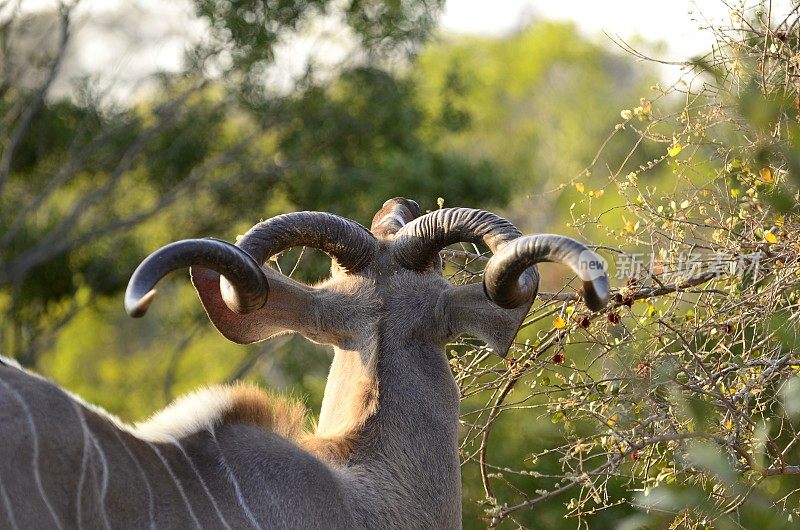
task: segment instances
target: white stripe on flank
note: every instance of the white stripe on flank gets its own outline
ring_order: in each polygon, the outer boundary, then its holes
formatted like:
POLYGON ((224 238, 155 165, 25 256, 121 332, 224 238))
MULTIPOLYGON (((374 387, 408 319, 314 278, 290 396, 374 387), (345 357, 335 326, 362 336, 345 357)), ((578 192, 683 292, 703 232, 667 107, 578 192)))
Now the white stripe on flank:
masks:
POLYGON ((10 528, 16 530, 20 529, 19 528, 16 523, 13 512, 12 506, 9 499, 6 491, 3 485, 2 477, 0 479, 0 497, 2 497, 3 503, 5 510, 8 515, 8 520, 10 523, 10 528))
POLYGON ((112 430, 135 465, 144 482, 147 489, 148 499, 148 511, 151 530, 156 530, 155 517, 154 494, 150 483, 144 470, 144 469, 139 461, 129 448, 117 429, 112 426, 112 430))
POLYGON ((186 506, 191 517, 198 528, 203 528, 196 516, 190 505, 189 500, 185 493, 185 492, 178 479, 170 467, 168 463, 154 444, 150 442, 146 442, 149 447, 155 452, 165 467, 176 486, 186 506))
POLYGON ((39 445, 38 434, 32 414, 21 394, 20 394, 6 382, 0 379, 0 384, 8 390, 17 400, 24 411, 31 431, 31 442, 33 454, 32 457, 32 464, 35 481, 41 497, 54 521, 58 529, 63 530, 63 527, 43 488, 39 467, 39 445))
POLYGON ((263 530, 255 518, 248 506, 243 496, 239 485, 232 470, 229 465, 218 442, 214 431, 212 429, 211 435, 218 449, 220 462, 224 468, 229 481, 233 487, 239 504, 243 510, 249 521, 256 529, 263 530))
POLYGON ((106 499, 108 487, 109 473, 106 457, 96 437, 89 431, 90 438, 100 458, 102 469, 100 502, 99 506, 103 521, 105 527, 110 529, 111 527, 107 517, 106 506, 106 499))
POLYGON ((76 509, 77 526, 81 528, 82 516, 82 495, 86 474, 88 459, 88 453, 89 449, 88 442, 88 433, 85 425, 84 418, 79 408, 79 405, 69 400, 72 402, 80 421, 82 427, 83 439, 82 456, 80 472, 77 490, 76 509))
POLYGON ((197 476, 202 487, 209 499, 220 520, 225 527, 231 530, 230 526, 224 518, 213 496, 192 460, 182 447, 178 440, 173 440, 172 442, 179 450, 189 464, 196 476, 197 476))

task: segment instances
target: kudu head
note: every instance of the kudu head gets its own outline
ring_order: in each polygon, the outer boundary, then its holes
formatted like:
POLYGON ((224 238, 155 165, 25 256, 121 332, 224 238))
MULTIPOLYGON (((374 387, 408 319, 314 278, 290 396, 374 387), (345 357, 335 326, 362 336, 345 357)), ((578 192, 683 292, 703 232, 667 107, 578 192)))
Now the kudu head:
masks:
POLYGON ((599 310, 608 302, 609 284, 600 257, 573 239, 555 235, 524 236, 507 220, 485 211, 465 208, 441 209, 422 215, 416 202, 401 198, 388 200, 374 217, 370 231, 352 220, 321 212, 297 212, 273 217, 254 226, 235 245, 215 239, 183 240, 163 247, 144 260, 131 277, 125 299, 126 311, 133 316, 144 315, 155 294, 155 283, 172 270, 191 266, 192 280, 211 321, 224 336, 238 343, 256 342, 285 331, 297 331, 318 342, 329 343, 345 349, 362 351, 378 347, 375 335, 386 318, 408 338, 441 345, 463 332, 483 339, 498 355, 505 355, 538 290, 539 274, 535 264, 546 261, 567 264, 583 282, 583 297, 589 309, 599 310), (484 243, 494 254, 487 263, 482 284, 455 286, 443 278, 439 251, 458 242, 484 243), (311 287, 286 277, 266 265, 272 256, 297 245, 321 250, 332 258, 331 279, 311 287))

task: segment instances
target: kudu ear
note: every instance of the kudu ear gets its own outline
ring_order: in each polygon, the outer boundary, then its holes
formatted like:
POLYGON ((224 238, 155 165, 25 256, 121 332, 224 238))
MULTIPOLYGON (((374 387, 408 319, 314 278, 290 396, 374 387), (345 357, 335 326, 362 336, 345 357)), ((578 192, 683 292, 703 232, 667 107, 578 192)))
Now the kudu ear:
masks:
POLYGON ((483 340, 498 356, 505 357, 532 303, 528 303, 513 309, 503 309, 488 299, 481 284, 471 284, 464 286, 457 286, 447 290, 443 295, 443 309, 452 339, 463 332, 483 340))
POLYGON ((269 294, 263 307, 250 313, 240 314, 231 310, 223 300, 220 290, 220 276, 217 272, 201 267, 191 267, 191 279, 209 318, 220 333, 233 342, 244 344, 262 341, 278 334, 290 331, 296 331, 317 342, 327 342, 319 330, 314 289, 294 281, 280 274, 268 274, 269 286, 269 294))

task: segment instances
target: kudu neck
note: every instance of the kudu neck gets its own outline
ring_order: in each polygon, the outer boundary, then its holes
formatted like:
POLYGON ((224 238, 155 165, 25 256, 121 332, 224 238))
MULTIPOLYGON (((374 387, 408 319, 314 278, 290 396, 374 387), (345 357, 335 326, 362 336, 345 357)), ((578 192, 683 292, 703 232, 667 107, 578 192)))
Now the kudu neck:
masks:
POLYGON ((461 512, 461 482, 458 449, 458 392, 442 348, 409 341, 403 349, 381 349, 365 362, 361 352, 336 350, 319 420, 317 435, 334 437, 351 429, 352 451, 340 467, 341 479, 353 489, 353 511, 367 526, 404 527, 410 520, 421 521, 421 527, 442 528, 459 528, 461 512))
POLYGON ((335 352, 327 381, 317 432, 320 436, 331 436, 364 424, 367 419, 376 414, 381 422, 401 421, 410 417, 417 411, 439 417, 443 415, 455 425, 458 413, 458 396, 453 377, 444 352, 448 331, 443 326, 438 295, 451 287, 441 276, 421 274, 400 270, 388 271, 368 278, 360 290, 362 303, 375 309, 360 325, 352 326, 352 334, 347 342, 334 347, 335 352))

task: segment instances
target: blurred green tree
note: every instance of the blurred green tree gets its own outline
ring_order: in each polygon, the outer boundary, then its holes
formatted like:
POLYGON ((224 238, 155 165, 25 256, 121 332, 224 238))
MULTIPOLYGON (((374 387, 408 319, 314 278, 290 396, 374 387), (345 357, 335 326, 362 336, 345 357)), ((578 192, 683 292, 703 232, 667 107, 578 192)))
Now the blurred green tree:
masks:
POLYGON ((432 201, 449 189, 460 189, 453 197, 472 203, 504 202, 508 188, 488 161, 461 162, 455 154, 423 142, 414 84, 388 69, 392 55, 412 53, 429 35, 442 2, 405 2, 394 3, 309 1, 197 1, 195 14, 209 25, 209 34, 190 49, 182 72, 157 75, 157 90, 144 99, 109 105, 103 94, 89 82, 64 100, 48 96, 69 52, 73 31, 73 8, 64 4, 58 13, 25 14, 15 10, 4 12, 0 119, 4 125, 0 134, 0 310, 5 314, 0 329, 1 351, 31 367, 76 315, 99 297, 118 297, 135 262, 158 244, 179 238, 213 234, 230 239, 260 217, 290 209, 320 209, 342 213, 364 222, 388 196, 409 195, 432 201), (275 49, 291 35, 302 35, 313 21, 322 16, 339 16, 360 45, 364 63, 301 77, 297 91, 278 92, 267 82, 266 73, 275 61, 275 49))
MULTIPOLYGON (((506 214, 527 230, 545 230, 568 206, 572 198, 560 192, 568 183, 624 158, 638 138, 624 131, 613 135, 601 151, 598 139, 608 137, 619 117, 618 109, 643 92, 656 75, 649 67, 636 66, 629 58, 581 35, 576 27, 570 23, 540 22, 503 38, 460 36, 445 38, 424 49, 414 67, 413 76, 419 83, 419 95, 428 141, 444 148, 457 150, 473 160, 488 159, 493 161, 515 190, 506 214)), ((649 147, 634 153, 632 162, 644 161, 652 154, 649 147)))

